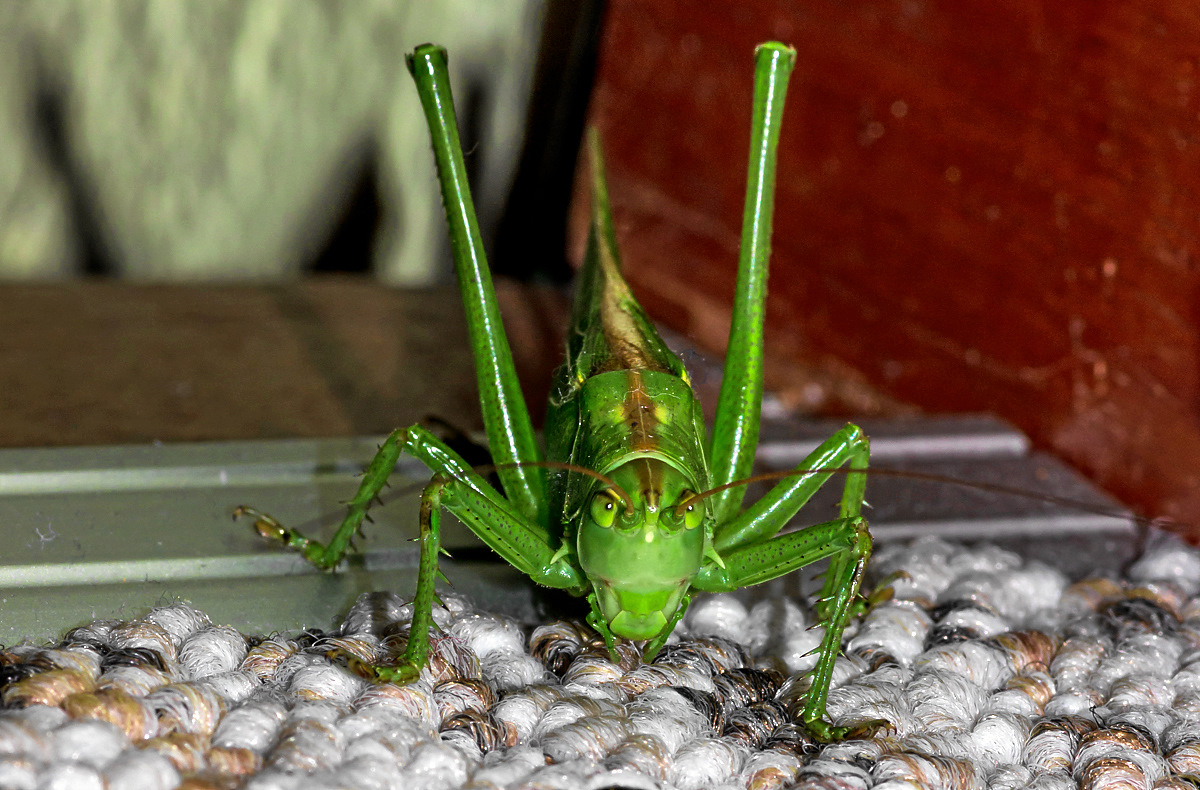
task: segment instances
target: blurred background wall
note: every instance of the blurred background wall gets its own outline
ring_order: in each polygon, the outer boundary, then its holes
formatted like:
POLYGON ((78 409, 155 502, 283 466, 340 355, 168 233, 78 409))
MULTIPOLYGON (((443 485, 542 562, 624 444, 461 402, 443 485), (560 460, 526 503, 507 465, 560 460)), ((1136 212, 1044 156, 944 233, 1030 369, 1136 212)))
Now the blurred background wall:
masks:
MULTIPOLYGON (((424 284, 446 276, 448 254, 427 134, 403 55, 421 42, 434 41, 448 47, 481 223, 491 236, 500 221, 521 155, 547 5, 543 0, 439 0, 435 2, 282 0, 0 0, 0 278, 30 278, 98 272, 140 279, 269 279, 309 270, 371 270, 384 282, 424 284)), ((562 70, 577 15, 594 3, 566 10, 560 2, 548 68, 562 70)))

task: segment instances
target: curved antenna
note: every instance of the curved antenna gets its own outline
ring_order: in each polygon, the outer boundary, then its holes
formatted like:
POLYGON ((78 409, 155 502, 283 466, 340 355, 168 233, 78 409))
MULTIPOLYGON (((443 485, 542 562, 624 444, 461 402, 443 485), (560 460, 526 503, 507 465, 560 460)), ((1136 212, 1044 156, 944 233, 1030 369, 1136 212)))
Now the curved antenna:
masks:
POLYGON ((488 465, 473 467, 476 472, 482 472, 520 466, 531 466, 575 472, 589 476, 599 481, 614 493, 625 504, 626 514, 632 514, 634 510, 632 500, 622 487, 610 478, 594 470, 574 464, 565 462, 543 461, 527 461, 488 465))
POLYGON ((674 509, 677 516, 682 516, 685 508, 730 488, 761 482, 768 482, 806 474, 851 474, 878 475, 955 486, 1052 504, 1098 515, 1131 520, 1140 526, 1153 526, 1175 532, 1184 532, 1189 529, 1189 525, 1166 517, 1149 518, 1133 514, 1116 507, 994 483, 967 480, 937 473, 876 466, 864 469, 855 469, 847 467, 820 467, 784 470, 754 475, 727 483, 693 495, 677 504, 674 509))
MULTIPOLYGON (((545 461, 527 461, 498 464, 474 465, 470 467, 472 471, 482 476, 501 469, 519 466, 533 466, 549 469, 558 469, 583 474, 599 481, 625 504, 626 514, 633 514, 632 500, 622 487, 609 477, 590 469, 570 463, 545 461)), ((276 529, 283 529, 273 517, 251 506, 239 505, 232 511, 232 517, 235 521, 244 516, 256 518, 255 526, 264 537, 272 537, 276 529)), ((428 484, 423 482, 410 486, 405 486, 394 490, 386 496, 376 496, 375 502, 382 505, 401 495, 418 491, 428 484)), ((309 521, 301 526, 321 524, 337 517, 332 514, 325 514, 309 521)))

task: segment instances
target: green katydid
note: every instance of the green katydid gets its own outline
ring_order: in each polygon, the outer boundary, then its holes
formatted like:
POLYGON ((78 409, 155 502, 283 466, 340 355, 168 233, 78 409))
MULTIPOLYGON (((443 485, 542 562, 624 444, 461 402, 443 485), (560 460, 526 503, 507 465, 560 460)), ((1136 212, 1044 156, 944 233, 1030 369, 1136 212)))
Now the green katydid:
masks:
POLYGON ((419 459, 435 473, 421 497, 419 572, 410 640, 399 666, 367 668, 378 681, 412 681, 427 661, 438 565, 441 510, 448 510, 505 560, 539 584, 588 597, 588 621, 614 652, 616 639, 644 641, 643 658, 653 659, 684 614, 693 591, 725 592, 774 579, 823 558, 830 559, 817 609, 825 629, 801 718, 819 740, 837 740, 864 727, 835 727, 826 720, 826 698, 844 627, 861 604, 859 589, 873 544, 862 516, 865 475, 846 474, 838 518, 796 532, 778 533, 837 467, 866 470, 869 441, 859 428, 849 424, 826 441, 792 474, 744 511, 742 504, 757 442, 762 391, 763 320, 776 162, 784 95, 796 53, 779 43, 766 43, 756 50, 753 126, 744 222, 729 347, 711 440, 706 434, 700 407, 682 362, 664 344, 622 277, 597 135, 590 135, 592 210, 590 234, 567 343, 567 354, 550 395, 543 456, 522 397, 496 302, 467 185, 443 48, 424 44, 407 57, 429 124, 476 367, 484 424, 503 494, 421 425, 395 431, 384 443, 367 470, 342 524, 328 544, 321 544, 260 515, 256 527, 325 570, 338 565, 403 451, 419 459))

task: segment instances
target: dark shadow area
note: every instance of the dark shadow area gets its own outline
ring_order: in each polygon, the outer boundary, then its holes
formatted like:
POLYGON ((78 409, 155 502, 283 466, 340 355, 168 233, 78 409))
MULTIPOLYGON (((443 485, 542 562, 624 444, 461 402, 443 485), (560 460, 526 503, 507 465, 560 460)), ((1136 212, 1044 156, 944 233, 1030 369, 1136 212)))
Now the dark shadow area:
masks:
POLYGON ((65 183, 70 224, 76 236, 75 243, 82 274, 93 276, 112 276, 120 273, 116 262, 109 253, 104 244, 100 218, 88 197, 92 192, 70 148, 66 133, 64 92, 50 78, 45 67, 38 70, 38 86, 33 102, 31 123, 35 135, 51 168, 59 174, 65 183))
POLYGON ((565 255, 567 222, 575 174, 575 169, 594 77, 605 6, 604 0, 553 0, 548 3, 526 127, 526 138, 514 184, 497 232, 493 269, 496 273, 528 280, 540 280, 561 283, 570 279, 572 272, 565 255))
POLYGON ((372 269, 372 254, 382 216, 377 158, 372 155, 364 158, 343 214, 331 232, 326 243, 316 255, 309 269, 310 273, 332 273, 365 274, 372 269))

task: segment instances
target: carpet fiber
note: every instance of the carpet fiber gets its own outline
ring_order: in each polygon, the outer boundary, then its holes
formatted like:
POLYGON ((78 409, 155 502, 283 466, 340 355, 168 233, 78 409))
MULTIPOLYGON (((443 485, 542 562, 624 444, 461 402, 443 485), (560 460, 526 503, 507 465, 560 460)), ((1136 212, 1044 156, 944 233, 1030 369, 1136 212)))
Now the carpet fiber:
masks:
POLYGON ((737 596, 702 596, 694 603, 673 641, 651 665, 629 645, 615 664, 588 629, 570 621, 530 626, 492 615, 463 598, 444 595, 432 662, 419 680, 405 687, 374 685, 350 672, 356 661, 388 661, 403 651, 411 609, 392 592, 363 595, 334 631, 247 636, 180 602, 131 621, 99 621, 71 631, 55 646, 16 645, 0 651, 0 788, 553 788, 1006 788, 1195 787, 1183 777, 1200 771, 1200 554, 1164 537, 1123 577, 1074 582, 1049 567, 991 547, 968 548, 930 539, 880 549, 871 563, 873 579, 890 579, 896 593, 849 628, 829 700, 830 715, 840 725, 884 719, 887 730, 830 746, 815 744, 796 723, 820 631, 813 628, 808 602, 777 598, 749 605, 737 596))

